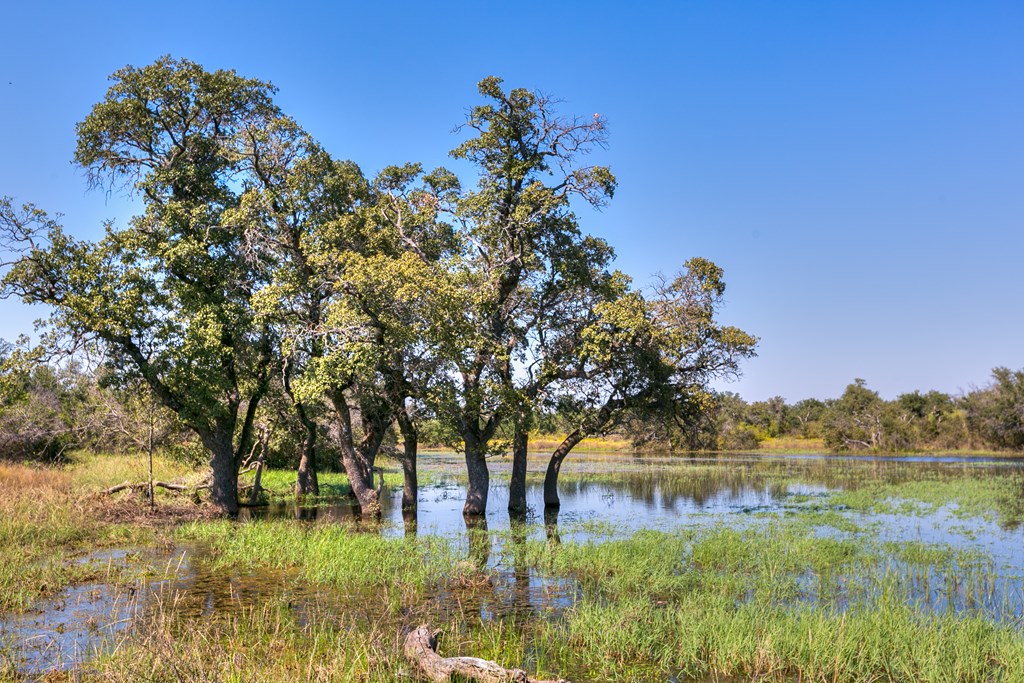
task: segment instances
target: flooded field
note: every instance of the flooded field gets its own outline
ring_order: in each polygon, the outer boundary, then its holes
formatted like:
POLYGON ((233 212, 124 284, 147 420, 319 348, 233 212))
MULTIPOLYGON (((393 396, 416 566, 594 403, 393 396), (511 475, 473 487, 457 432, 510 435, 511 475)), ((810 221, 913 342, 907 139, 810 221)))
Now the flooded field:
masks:
MULTIPOLYGON (((522 640, 519 665, 529 668, 564 658, 558 669, 575 680, 598 680, 592 668, 534 641, 549 632, 572 631, 579 620, 641 598, 652 613, 707 591, 724 605, 788 615, 822 614, 837 618, 906 608, 912 619, 978 620, 1021 636, 1024 622, 1024 460, 953 457, 859 458, 820 456, 756 456, 680 457, 574 456, 562 471, 560 510, 544 512, 540 479, 529 480, 527 520, 509 524, 506 463, 495 458, 487 518, 468 525, 461 512, 464 493, 458 455, 429 455, 420 464, 432 483, 421 487, 417 515, 402 515, 400 489, 387 492, 381 522, 360 520, 346 499, 323 499, 317 506, 280 503, 245 510, 240 522, 186 526, 163 546, 102 551, 81 559, 118 578, 77 585, 27 611, 0 617, 0 638, 6 670, 29 676, 77 666, 87 676, 92 666, 140 648, 177 650, 175 639, 147 640, 149 632, 175 634, 212 621, 285 623, 303 635, 343 627, 381 634, 384 653, 401 630, 421 621, 452 626, 479 639, 495 630, 522 640), (352 565, 377 552, 381 566, 352 565)), ((654 680, 691 680, 681 664, 671 665, 652 655, 642 669, 654 680)))

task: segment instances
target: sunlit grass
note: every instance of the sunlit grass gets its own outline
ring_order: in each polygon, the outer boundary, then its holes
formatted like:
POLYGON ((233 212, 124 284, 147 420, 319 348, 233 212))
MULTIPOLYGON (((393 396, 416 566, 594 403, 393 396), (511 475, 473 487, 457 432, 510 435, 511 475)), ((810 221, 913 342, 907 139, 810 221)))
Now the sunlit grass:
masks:
POLYGON ((966 555, 943 546, 878 544, 868 539, 822 539, 813 525, 799 518, 742 530, 725 526, 664 532, 644 531, 624 540, 555 544, 536 539, 534 528, 490 534, 504 548, 497 566, 522 565, 533 575, 577 582, 579 593, 563 613, 527 612, 494 617, 513 595, 515 579, 476 582, 467 594, 465 573, 481 572, 460 558, 459 544, 443 539, 388 539, 336 525, 302 526, 284 522, 247 523, 203 522, 182 528, 181 536, 213 550, 213 567, 221 572, 279 570, 317 588, 323 601, 297 610, 284 597, 217 613, 202 622, 176 614, 170 603, 147 615, 114 652, 82 668, 85 680, 133 680, 126 672, 176 680, 174 671, 190 670, 189 680, 397 680, 408 667, 400 651, 405 632, 423 622, 442 629, 441 653, 479 656, 549 676, 562 675, 577 681, 718 680, 799 681, 1012 683, 1024 678, 1024 638, 1018 628, 978 613, 933 612, 913 600, 906 573, 929 569, 938 581, 969 560, 981 562, 983 554, 966 555))
MULTIPOLYGON (((130 522, 141 503, 127 499, 133 494, 121 494, 118 498, 101 500, 95 496, 98 491, 126 480, 136 482, 145 480, 148 467, 143 457, 80 454, 76 453, 64 467, 52 467, 0 463, 0 612, 25 609, 40 597, 54 593, 70 583, 86 580, 95 574, 96 567, 70 561, 73 557, 98 548, 138 544, 153 540, 153 528, 130 522)), ((166 480, 194 475, 190 468, 158 457, 154 463, 156 477, 166 480)), ((170 497, 158 492, 158 502, 161 506, 174 504, 170 497)))
MULTIPOLYGON (((1006 518, 1002 506, 1016 485, 1014 478, 964 470, 946 477, 919 470, 919 479, 908 479, 901 468, 867 472, 826 463, 741 462, 725 459, 697 460, 674 472, 671 462, 625 459, 597 460, 563 477, 567 486, 625 485, 634 497, 698 497, 716 487, 740 491, 752 486, 779 496, 779 508, 690 526, 631 534, 601 518, 582 518, 563 525, 563 538, 586 536, 588 541, 553 543, 539 526, 465 536, 384 538, 368 524, 200 521, 179 526, 174 541, 195 549, 207 575, 221 578, 231 597, 201 619, 167 595, 95 659, 67 675, 72 680, 353 680, 379 682, 405 679, 409 670, 400 650, 405 632, 423 622, 442 629, 441 653, 480 656, 546 676, 585 681, 709 680, 1002 683, 1024 680, 1024 637, 1019 617, 1022 599, 985 551, 924 542, 894 543, 875 539, 878 514, 923 514, 948 507, 966 518, 1006 518), (270 590, 255 600, 235 591, 237 575, 259 578, 270 590), (793 492, 793 485, 821 477, 835 489, 793 492), (489 565, 473 550, 474 541, 491 550, 489 565)), ((2 587, 24 591, 20 605, 46 593, 31 584, 55 570, 55 585, 72 580, 63 548, 90 549, 121 539, 139 541, 148 532, 87 514, 88 492, 128 479, 141 480, 145 462, 88 457, 56 471, 0 466, 0 488, 20 491, 21 507, 0 499, 0 511, 11 511, 0 525, 6 547, 35 542, 41 552, 14 560, 2 587)), ((293 471, 265 471, 264 485, 292 496, 293 471)), ((348 493, 344 474, 323 473, 320 484, 332 495, 348 493)), ((160 463, 160 478, 197 476, 173 462, 160 463)), ((401 485, 400 471, 388 464, 387 484, 401 485)), ((449 470, 426 468, 424 479, 449 470)))

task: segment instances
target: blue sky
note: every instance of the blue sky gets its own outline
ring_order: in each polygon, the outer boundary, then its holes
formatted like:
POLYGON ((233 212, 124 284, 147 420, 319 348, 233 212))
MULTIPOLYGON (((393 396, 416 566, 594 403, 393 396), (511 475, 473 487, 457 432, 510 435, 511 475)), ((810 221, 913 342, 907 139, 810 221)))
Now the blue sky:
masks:
MULTIPOLYGON (((97 236, 104 219, 126 220, 133 210, 126 198, 88 191, 82 173, 71 165, 75 125, 105 93, 108 75, 125 64, 144 65, 165 53, 272 81, 280 88, 278 102, 337 157, 354 159, 368 173, 405 160, 440 166, 459 138, 451 132, 476 100, 475 83, 488 74, 503 76, 508 85, 541 89, 564 99, 566 112, 607 116, 612 145, 594 159, 611 166, 620 181, 616 199, 604 212, 584 215, 586 230, 609 239, 619 255, 618 266, 643 283, 656 271, 670 272, 691 256, 709 257, 725 269, 728 288, 723 318, 761 337, 759 357, 746 363, 742 381, 723 386, 749 399, 835 397, 857 376, 888 398, 914 389, 956 392, 986 383, 992 366, 1024 367, 1024 257, 1024 2, 752 2, 428 3, 220 4, 181 2, 172 4, 18 3, 5 8, 6 36, 0 47, 0 193, 64 214, 67 227, 80 237, 97 236)), ((0 301, 0 336, 12 340, 44 312, 0 301)))

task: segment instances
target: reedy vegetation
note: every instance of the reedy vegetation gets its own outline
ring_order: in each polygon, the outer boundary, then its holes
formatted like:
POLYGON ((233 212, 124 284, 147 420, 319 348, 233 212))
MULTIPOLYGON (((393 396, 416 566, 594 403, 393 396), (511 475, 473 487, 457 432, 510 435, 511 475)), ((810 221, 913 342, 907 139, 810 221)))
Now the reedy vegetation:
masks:
POLYGON ((143 671, 154 680, 200 680, 235 677, 267 681, 289 675, 307 680, 393 680, 406 666, 401 657, 401 635, 424 620, 446 629, 441 648, 448 653, 466 653, 577 680, 626 681, 715 676, 774 681, 1016 681, 1024 672, 1024 643, 1015 627, 979 614, 940 613, 919 609, 909 578, 927 572, 937 584, 950 580, 965 582, 965 567, 984 566, 984 557, 963 556, 944 547, 919 544, 906 547, 872 542, 871 533, 854 531, 844 539, 821 538, 816 516, 754 519, 747 529, 724 526, 663 532, 643 531, 628 539, 556 544, 536 539, 538 528, 515 529, 488 537, 502 546, 493 571, 461 558, 465 552, 454 539, 428 538, 384 539, 332 525, 299 526, 282 521, 235 526, 221 521, 183 527, 178 537, 211 548, 214 564, 240 571, 285 570, 293 581, 317 588, 318 599, 295 608, 295 593, 285 584, 280 595, 197 622, 170 599, 158 603, 112 651, 75 672, 89 680, 143 671), (547 608, 515 601, 537 578, 557 579, 575 596, 561 607, 547 608))

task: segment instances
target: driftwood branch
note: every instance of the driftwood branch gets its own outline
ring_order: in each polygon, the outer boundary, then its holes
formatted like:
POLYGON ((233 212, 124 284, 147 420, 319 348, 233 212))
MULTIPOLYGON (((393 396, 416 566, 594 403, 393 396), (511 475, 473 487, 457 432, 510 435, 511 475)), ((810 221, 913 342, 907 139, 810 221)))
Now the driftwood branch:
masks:
POLYGON ((437 636, 440 631, 432 631, 424 625, 414 630, 407 635, 404 645, 404 654, 421 678, 432 683, 449 683, 457 680, 476 681, 480 683, 569 683, 561 679, 549 680, 540 680, 529 676, 525 671, 518 669, 507 669, 492 661, 471 657, 441 657, 436 653, 437 636))

